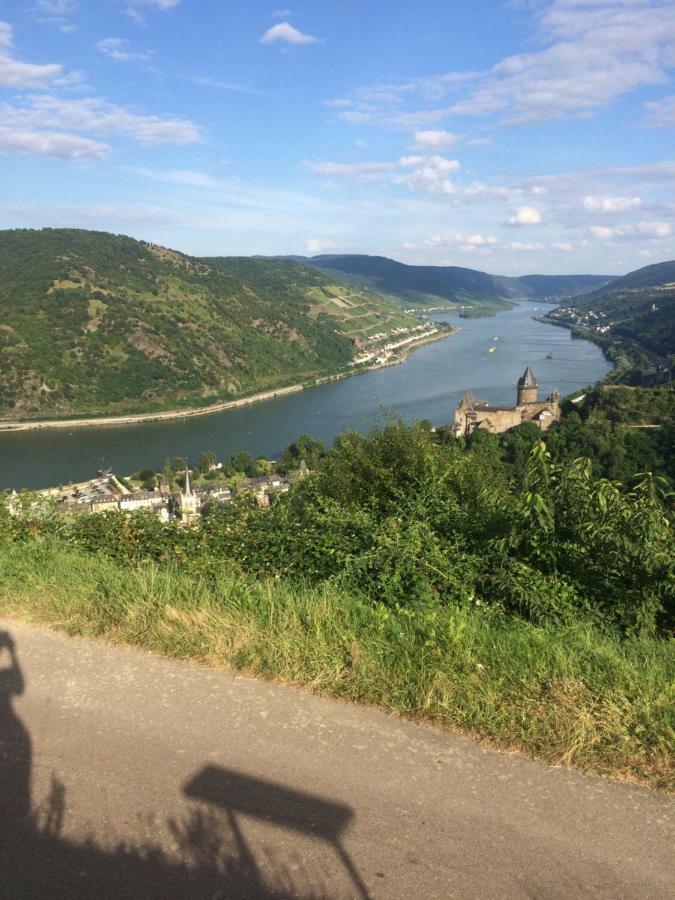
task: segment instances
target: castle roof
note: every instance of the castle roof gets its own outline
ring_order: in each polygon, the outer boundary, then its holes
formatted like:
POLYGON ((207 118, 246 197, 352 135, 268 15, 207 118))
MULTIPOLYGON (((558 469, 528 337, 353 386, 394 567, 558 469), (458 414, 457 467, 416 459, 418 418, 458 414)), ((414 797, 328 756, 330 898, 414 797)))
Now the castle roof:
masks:
POLYGON ((518 382, 518 388, 532 388, 537 387, 537 383, 534 374, 529 366, 528 366, 521 377, 518 382))

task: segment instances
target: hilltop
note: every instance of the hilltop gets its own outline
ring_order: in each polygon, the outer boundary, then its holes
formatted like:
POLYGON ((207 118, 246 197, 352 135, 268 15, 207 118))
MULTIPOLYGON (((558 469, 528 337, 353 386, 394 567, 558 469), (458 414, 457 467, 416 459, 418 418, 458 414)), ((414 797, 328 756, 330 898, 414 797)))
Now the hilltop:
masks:
POLYGON ((355 341, 417 322, 370 291, 337 283, 315 270, 288 260, 222 258, 215 260, 200 259, 120 235, 73 229, 0 231, 0 417, 19 418, 120 414, 207 405, 341 371, 353 358, 355 341))
POLYGON ((409 265, 384 257, 361 255, 321 255, 313 257, 292 257, 326 274, 363 287, 369 287, 406 306, 414 305, 429 306, 455 304, 471 306, 470 314, 485 314, 510 307, 509 300, 516 299, 550 300, 579 295, 612 281, 611 276, 581 275, 530 275, 518 277, 502 276, 462 267, 409 265))

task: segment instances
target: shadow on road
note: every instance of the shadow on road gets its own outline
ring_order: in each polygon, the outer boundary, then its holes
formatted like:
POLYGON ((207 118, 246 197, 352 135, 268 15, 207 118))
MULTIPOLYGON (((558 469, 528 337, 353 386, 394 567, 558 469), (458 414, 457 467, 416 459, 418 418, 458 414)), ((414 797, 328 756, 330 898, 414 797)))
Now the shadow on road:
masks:
POLYGON ((25 685, 14 642, 8 632, 0 632, 0 896, 19 898, 49 897, 54 898, 213 898, 315 898, 335 896, 322 872, 305 864, 300 853, 267 853, 261 868, 244 834, 244 822, 256 820, 271 828, 325 842, 336 855, 351 884, 350 895, 363 898, 369 895, 341 840, 354 811, 346 805, 218 767, 206 766, 185 785, 184 797, 195 802, 182 818, 168 820, 165 824, 176 852, 169 853, 158 842, 137 843, 120 840, 106 847, 94 835, 79 841, 65 836, 66 787, 53 775, 48 799, 37 805, 31 802, 31 738, 12 706, 14 699, 25 691, 25 685))

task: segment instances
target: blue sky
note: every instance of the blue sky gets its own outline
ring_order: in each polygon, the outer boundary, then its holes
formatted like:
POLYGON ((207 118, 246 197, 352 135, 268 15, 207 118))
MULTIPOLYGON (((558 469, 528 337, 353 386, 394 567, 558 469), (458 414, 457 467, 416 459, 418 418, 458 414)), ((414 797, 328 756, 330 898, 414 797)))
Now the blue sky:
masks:
POLYGON ((0 227, 76 226, 125 233, 196 254, 375 252, 413 263, 464 265, 503 274, 571 272, 619 273, 675 256, 675 5, 672 0, 480 0, 465 4, 443 0, 313 0, 283 8, 271 2, 226 3, 221 0, 4 0, 0 18, 0 227))

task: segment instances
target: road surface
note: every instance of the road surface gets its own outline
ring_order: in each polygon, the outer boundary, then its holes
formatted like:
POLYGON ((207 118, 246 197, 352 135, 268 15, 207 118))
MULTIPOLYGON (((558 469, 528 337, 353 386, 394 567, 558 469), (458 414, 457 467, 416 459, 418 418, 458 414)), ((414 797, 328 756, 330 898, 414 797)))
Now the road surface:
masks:
POLYGON ((245 898, 298 897, 449 898, 668 897, 675 891, 672 800, 646 790, 543 766, 522 757, 488 751, 465 739, 449 736, 368 709, 317 698, 291 688, 9 622, 0 622, 0 894, 9 898, 245 898))

